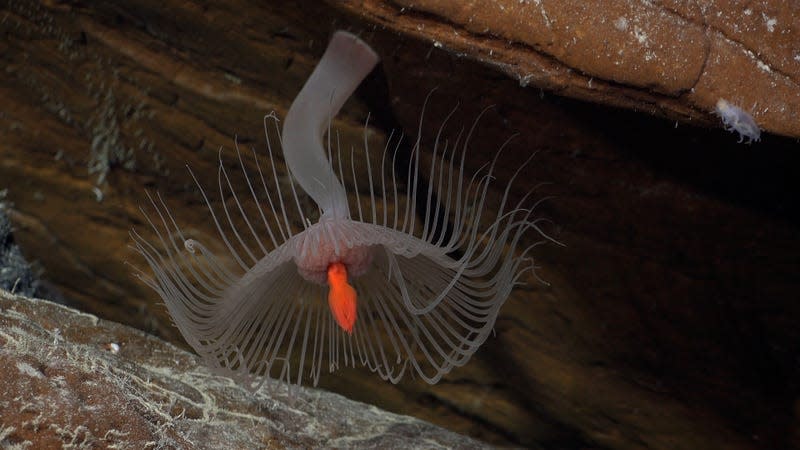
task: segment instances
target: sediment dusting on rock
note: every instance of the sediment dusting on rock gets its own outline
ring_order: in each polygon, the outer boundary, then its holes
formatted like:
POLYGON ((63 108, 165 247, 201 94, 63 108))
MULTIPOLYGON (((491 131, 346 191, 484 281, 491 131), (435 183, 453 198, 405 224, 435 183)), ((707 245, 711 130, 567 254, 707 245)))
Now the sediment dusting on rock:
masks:
POLYGON ((0 290, 0 379, 5 380, 0 389, 0 447, 16 449, 35 448, 293 448, 333 447, 340 448, 486 448, 484 444, 410 417, 390 413, 321 390, 297 388, 290 397, 282 387, 250 393, 227 378, 213 374, 192 355, 140 331, 46 301, 17 296, 0 290))

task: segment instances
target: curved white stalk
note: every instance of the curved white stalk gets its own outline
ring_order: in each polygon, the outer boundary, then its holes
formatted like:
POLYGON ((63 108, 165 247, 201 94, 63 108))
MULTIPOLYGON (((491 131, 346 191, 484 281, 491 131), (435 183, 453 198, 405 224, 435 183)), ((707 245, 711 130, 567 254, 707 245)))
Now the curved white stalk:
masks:
POLYGON ((282 139, 284 158, 292 174, 303 189, 319 206, 324 214, 339 218, 349 218, 349 213, 346 192, 327 159, 322 137, 330 122, 363 79, 377 64, 379 57, 367 44, 353 34, 342 31, 337 31, 317 66, 292 104, 284 120, 282 139))

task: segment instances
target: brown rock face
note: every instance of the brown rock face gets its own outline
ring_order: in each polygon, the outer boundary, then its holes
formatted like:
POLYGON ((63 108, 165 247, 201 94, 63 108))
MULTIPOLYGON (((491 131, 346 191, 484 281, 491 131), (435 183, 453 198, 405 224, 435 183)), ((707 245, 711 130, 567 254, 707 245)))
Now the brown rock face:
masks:
POLYGON ((16 296, 0 290, 0 376, 4 381, 0 393, 0 445, 4 448, 178 448, 214 449, 299 448, 427 448, 431 447, 477 449, 486 445, 407 416, 400 416, 323 391, 300 388, 290 394, 282 387, 252 393, 199 365, 196 357, 140 331, 45 301, 16 296))
MULTIPOLYGON (((493 158, 502 142, 518 133, 500 156, 490 197, 497 200, 522 161, 537 153, 509 194, 516 200, 536 186, 541 216, 552 220, 563 247, 543 246, 534 254, 543 283, 532 277, 508 299, 491 337, 470 362, 432 387, 412 378, 391 386, 365 370, 347 369, 322 378, 323 387, 391 411, 408 414, 494 444, 557 449, 598 448, 617 449, 790 448, 799 446, 800 313, 798 176, 800 157, 796 141, 774 135, 798 136, 796 47, 798 27, 791 3, 725 4, 694 2, 581 2, 472 2, 256 2, 236 1, 196 3, 166 0, 113 3, 6 2, 0 8, 0 190, 6 189, 16 242, 75 307, 96 316, 137 327, 185 346, 155 294, 133 278, 127 262, 143 264, 128 247, 130 228, 148 230, 138 205, 148 205, 144 191, 159 192, 187 230, 211 238, 217 234, 185 165, 189 165, 205 187, 216 187, 219 148, 231 168, 234 135, 242 148, 264 151, 263 116, 273 109, 281 117, 311 71, 334 29, 351 29, 376 48, 383 62, 335 122, 345 147, 362 148, 366 111, 373 111, 366 134, 372 148, 381 150, 392 128, 415 140, 422 106, 433 89, 421 130, 428 156, 439 125, 457 102, 461 105, 449 123, 450 139, 487 107, 469 146, 469 171, 493 158), (709 113, 715 101, 732 93, 728 100, 750 110, 767 133, 757 145, 739 145, 709 113), (636 111, 668 116, 669 122, 636 111)), ((145 441, 159 438, 161 424, 207 416, 194 405, 207 400, 183 385, 174 411, 165 395, 154 413, 138 403, 130 425, 110 421, 90 434, 99 443, 141 423, 145 441)), ((58 370, 32 357, 4 368, 37 389, 58 394, 58 370)), ((0 434, 12 444, 25 439, 41 410, 15 414, 0 434)), ((68 405, 79 405, 102 385, 99 372, 82 372, 68 405)), ((153 374, 147 366, 126 372, 165 381, 182 364, 209 377, 185 354, 153 374)), ((155 359, 164 347, 140 335, 119 350, 155 359)), ((46 344, 57 327, 65 337, 72 329, 40 318, 25 322, 46 344)), ((47 428, 54 443, 88 436, 75 422, 66 435, 47 428)), ((111 392, 122 405, 147 384, 134 378, 132 387, 111 392)), ((259 406, 246 402, 244 417, 256 416, 259 406)), ((88 346, 118 341, 114 333, 106 341, 79 341, 88 346)), ((25 406, 4 395, 0 400, 21 410, 25 406)), ((4 308, 4 320, 23 320, 4 308)), ((0 340, 17 332, 2 327, 0 340)), ((178 442, 177 428, 163 430, 178 442)), ((119 357, 101 353, 103 364, 119 357)))
POLYGON ((713 113, 718 99, 724 98, 750 112, 763 130, 782 135, 800 137, 800 30, 800 19, 796 3, 777 0, 754 3, 706 2, 676 2, 524 0, 471 1, 451 0, 344 1, 345 7, 385 26, 415 36, 456 53, 482 62, 518 80, 521 86, 534 86, 566 96, 661 115, 674 120, 699 122, 706 125, 719 124, 713 113))

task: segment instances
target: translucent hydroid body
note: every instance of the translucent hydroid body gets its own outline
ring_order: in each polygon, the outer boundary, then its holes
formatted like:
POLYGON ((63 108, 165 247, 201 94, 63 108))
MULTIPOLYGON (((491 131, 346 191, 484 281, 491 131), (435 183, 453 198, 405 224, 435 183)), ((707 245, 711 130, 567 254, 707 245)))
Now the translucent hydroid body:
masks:
MULTIPOLYGON (((398 179, 393 169, 400 140, 390 136, 378 169, 367 162, 367 180, 358 180, 353 162, 347 171, 342 164, 342 155, 329 131, 327 146, 322 141, 331 118, 377 62, 377 55, 363 42, 349 33, 338 32, 285 118, 281 139, 284 157, 291 176, 288 189, 282 188, 268 137, 264 165, 253 150, 257 173, 248 172, 237 145, 237 154, 247 190, 237 192, 222 162, 217 182, 222 205, 215 208, 198 182, 227 254, 218 256, 203 242, 185 235, 160 197, 150 199, 156 214, 145 214, 157 237, 149 241, 133 231, 135 246, 153 270, 153 275, 137 274, 160 295, 187 342, 213 366, 258 383, 276 377, 297 385, 309 377, 316 386, 322 369, 332 371, 341 365, 363 365, 395 384, 408 370, 432 384, 453 368, 464 364, 491 333, 499 311, 523 273, 534 268, 529 252, 537 243, 521 249, 523 239, 530 231, 542 236, 527 195, 515 205, 508 205, 510 182, 491 216, 486 209, 487 193, 493 178, 494 161, 472 175, 465 174, 465 156, 474 127, 451 142, 436 139, 429 170, 420 169, 420 140, 415 141, 407 179, 398 179), (320 217, 314 224, 304 213, 297 190, 305 191, 319 207, 320 217), (369 187, 369 201, 365 203, 347 197, 369 187), (254 214, 242 206, 247 196, 259 206, 254 214), (417 218, 413 205, 426 204, 425 218, 417 218), (428 180, 428 189, 417 190, 419 178, 428 180), (448 231, 444 232, 444 224, 435 217, 449 218, 448 231), (294 233, 292 224, 302 224, 303 230, 294 233)), ((265 129, 277 118, 271 115, 265 118, 265 129)))

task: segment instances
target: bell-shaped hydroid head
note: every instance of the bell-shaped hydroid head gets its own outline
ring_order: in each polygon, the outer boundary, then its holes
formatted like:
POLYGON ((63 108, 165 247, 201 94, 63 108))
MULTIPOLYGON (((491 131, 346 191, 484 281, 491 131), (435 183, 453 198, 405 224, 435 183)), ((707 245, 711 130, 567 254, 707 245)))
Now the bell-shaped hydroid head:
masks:
MULTIPOLYGON (((548 240, 532 216, 534 208, 527 195, 515 205, 509 205, 510 186, 524 166, 511 179, 492 214, 485 208, 495 161, 470 176, 465 175, 465 157, 474 126, 451 142, 437 137, 428 171, 420 168, 420 138, 414 143, 406 180, 398 180, 393 169, 401 140, 390 136, 376 172, 367 159, 367 180, 358 180, 351 153, 351 170, 343 170, 342 153, 336 145, 323 146, 323 134, 334 114, 377 62, 377 56, 364 42, 350 34, 337 31, 321 61, 287 113, 282 135, 283 153, 288 169, 288 189, 273 157, 268 132, 266 164, 261 164, 256 151, 251 152, 256 170, 249 169, 236 145, 243 189, 238 189, 220 161, 217 183, 222 205, 215 207, 195 177, 227 254, 214 254, 209 243, 185 235, 161 197, 149 197, 156 214, 146 215, 156 237, 153 243, 132 231, 136 249, 153 269, 152 277, 140 271, 136 274, 160 295, 187 342, 211 365, 259 383, 273 377, 297 384, 310 377, 315 385, 324 367, 333 372, 340 364, 365 366, 391 382, 398 382, 408 369, 433 384, 454 367, 464 365, 492 331, 499 310, 522 275, 533 268, 529 252, 537 243, 521 248, 529 231, 548 240), (312 224, 300 204, 303 190, 320 206, 320 219, 312 224), (368 202, 358 201, 359 185, 370 188, 368 202), (413 206, 426 205, 423 221, 418 221, 413 206), (248 200, 259 206, 254 211, 243 206, 248 200), (420 179, 427 178, 427 188, 418 189, 420 179), (438 217, 448 218, 447 233, 442 222, 438 217)), ((278 122, 274 115, 265 117, 265 131, 278 122)))

